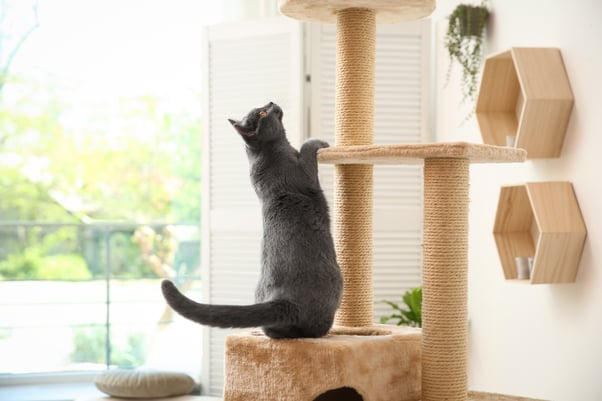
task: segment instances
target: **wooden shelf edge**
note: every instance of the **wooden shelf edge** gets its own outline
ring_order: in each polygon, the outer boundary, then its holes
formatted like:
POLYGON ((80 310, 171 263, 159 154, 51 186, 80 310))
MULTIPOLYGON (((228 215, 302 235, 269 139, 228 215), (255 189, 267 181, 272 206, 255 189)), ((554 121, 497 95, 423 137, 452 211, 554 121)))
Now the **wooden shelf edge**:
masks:
POLYGON ((514 284, 525 285, 531 285, 533 284, 531 280, 532 279, 519 279, 514 278, 510 279, 505 279, 506 282, 514 284))
POLYGON ((318 162, 326 164, 372 164, 376 165, 409 164, 419 164, 425 159, 448 158, 468 159, 471 163, 504 163, 525 162, 528 153, 523 149, 492 145, 480 144, 474 144, 463 142, 450 142, 444 143, 397 144, 383 145, 371 145, 337 146, 318 150, 318 162))

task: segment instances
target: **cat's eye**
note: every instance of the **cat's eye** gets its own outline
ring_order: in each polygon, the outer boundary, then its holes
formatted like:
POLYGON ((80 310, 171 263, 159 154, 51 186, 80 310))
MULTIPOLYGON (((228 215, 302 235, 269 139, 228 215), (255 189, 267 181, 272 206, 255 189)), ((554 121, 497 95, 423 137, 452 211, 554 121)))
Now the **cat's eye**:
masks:
POLYGON ((267 114, 267 112, 262 110, 262 111, 259 112, 259 114, 261 117, 265 117, 267 114))

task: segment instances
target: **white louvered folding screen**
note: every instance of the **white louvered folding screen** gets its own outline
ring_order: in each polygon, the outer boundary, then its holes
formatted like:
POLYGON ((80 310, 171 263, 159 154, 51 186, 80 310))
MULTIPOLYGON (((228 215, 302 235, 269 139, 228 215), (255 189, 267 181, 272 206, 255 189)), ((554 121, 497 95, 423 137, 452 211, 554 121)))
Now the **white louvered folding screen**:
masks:
MULTIPOLYGON (((335 32, 333 25, 306 25, 287 18, 275 18, 210 27, 205 31, 204 52, 205 57, 204 80, 203 213, 203 302, 228 304, 247 304, 253 302, 253 291, 259 275, 260 209, 248 177, 248 166, 242 143, 226 119, 241 117, 251 108, 273 101, 282 106, 289 140, 297 148, 302 141, 305 127, 314 136, 334 144, 334 88, 335 32), (304 82, 306 75, 311 77, 311 83, 304 82)), ((429 21, 377 27, 375 143, 411 143, 422 142, 428 130, 429 35, 429 21)), ((420 167, 379 166, 375 168, 374 273, 375 300, 399 300, 404 290, 420 284, 422 193, 422 173, 420 167)), ((202 379, 203 394, 221 395, 223 383, 223 340, 232 330, 205 329, 202 379)), ((321 184, 328 198, 332 200, 332 166, 320 165, 321 184)), ((377 318, 390 312, 387 306, 375 302, 375 314, 377 318)))
MULTIPOLYGON (((203 211, 202 215, 203 237, 202 245, 203 269, 203 301, 216 304, 249 304, 253 302, 255 286, 258 280, 260 267, 259 261, 261 230, 260 205, 250 183, 247 158, 242 140, 229 123, 226 118, 239 119, 251 109, 273 101, 284 109, 284 121, 289 139, 297 147, 302 140, 303 78, 303 28, 300 22, 283 18, 271 18, 209 27, 204 31, 204 100, 203 113, 205 138, 203 148, 203 211)), ((232 330, 206 328, 203 332, 204 350, 201 383, 204 394, 218 395, 222 393, 224 339, 232 330)))
MULTIPOLYGON (((430 31, 430 19, 408 23, 377 26, 375 73, 375 130, 374 139, 377 144, 424 142, 429 133, 430 31)), ((422 182, 422 166, 375 166, 374 173, 374 267, 373 273, 374 291, 374 315, 377 322, 381 316, 392 314, 391 307, 377 301, 385 300, 400 301, 404 291, 421 283, 422 182)), ((334 25, 313 24, 311 28, 311 130, 311 136, 319 137, 334 145, 334 106, 335 88, 336 30, 334 25)), ((320 169, 322 186, 332 206, 334 167, 322 165, 320 169)))

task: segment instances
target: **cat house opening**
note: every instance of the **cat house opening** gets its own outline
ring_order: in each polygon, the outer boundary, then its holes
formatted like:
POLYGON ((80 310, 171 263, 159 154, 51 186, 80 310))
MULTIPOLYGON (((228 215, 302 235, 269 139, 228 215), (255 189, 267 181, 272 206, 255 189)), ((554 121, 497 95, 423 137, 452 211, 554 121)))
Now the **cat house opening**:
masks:
POLYGON ((354 389, 350 387, 342 387, 335 389, 326 391, 326 392, 321 394, 316 398, 312 401, 364 401, 363 397, 354 389))

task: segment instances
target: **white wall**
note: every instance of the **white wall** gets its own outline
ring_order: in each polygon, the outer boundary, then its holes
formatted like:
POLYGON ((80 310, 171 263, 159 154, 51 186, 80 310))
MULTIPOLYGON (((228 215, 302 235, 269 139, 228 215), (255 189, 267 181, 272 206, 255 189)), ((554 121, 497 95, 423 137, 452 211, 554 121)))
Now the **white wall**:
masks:
MULTIPOLYGON (((495 53, 514 46, 557 47, 561 50, 575 97, 575 105, 560 158, 532 161, 515 165, 473 165, 471 169, 469 309, 470 327, 469 350, 469 383, 471 389, 526 396, 551 400, 582 401, 602 401, 602 225, 602 158, 602 3, 598 0, 563 1, 559 0, 489 0, 489 7, 492 12, 486 54, 495 53), (568 180, 573 184, 588 231, 588 235, 576 284, 531 286, 505 282, 492 235, 493 224, 500 185, 549 180, 568 180)), ((433 17, 436 29, 436 103, 435 136, 438 141, 466 141, 482 143, 475 118, 461 125, 468 108, 460 107, 459 74, 454 74, 446 89, 444 83, 449 59, 443 45, 443 37, 447 24, 446 17, 459 1, 440 1, 433 17)))

